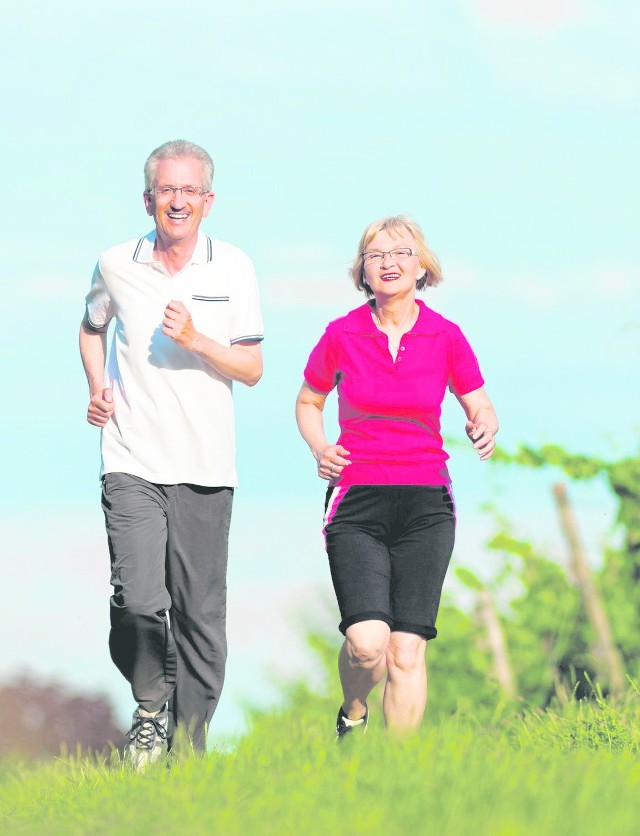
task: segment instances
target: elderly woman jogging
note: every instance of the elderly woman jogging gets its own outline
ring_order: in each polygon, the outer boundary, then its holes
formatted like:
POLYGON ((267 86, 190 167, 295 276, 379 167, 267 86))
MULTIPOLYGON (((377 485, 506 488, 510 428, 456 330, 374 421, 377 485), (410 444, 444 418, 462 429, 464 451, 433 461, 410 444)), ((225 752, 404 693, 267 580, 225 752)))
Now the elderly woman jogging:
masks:
POLYGON ((427 701, 426 642, 437 636, 435 625, 442 587, 454 545, 455 517, 453 498, 440 429, 441 405, 448 387, 456 396, 466 416, 466 433, 483 462, 494 450, 498 422, 474 354, 461 329, 416 299, 416 291, 438 284, 442 277, 438 260, 429 249, 419 225, 402 215, 376 221, 365 228, 350 272, 356 287, 369 298, 366 303, 331 323, 309 356, 296 406, 297 424, 317 463, 318 477, 329 481, 325 502, 324 533, 332 579, 342 619, 338 628, 346 637, 338 658, 344 699, 336 719, 338 740, 357 729, 365 731, 368 719, 367 699, 373 687, 386 676, 382 706, 387 729, 408 734, 420 725, 427 701), (338 392, 340 435, 336 444, 327 440, 322 420, 326 397, 336 387, 338 392))

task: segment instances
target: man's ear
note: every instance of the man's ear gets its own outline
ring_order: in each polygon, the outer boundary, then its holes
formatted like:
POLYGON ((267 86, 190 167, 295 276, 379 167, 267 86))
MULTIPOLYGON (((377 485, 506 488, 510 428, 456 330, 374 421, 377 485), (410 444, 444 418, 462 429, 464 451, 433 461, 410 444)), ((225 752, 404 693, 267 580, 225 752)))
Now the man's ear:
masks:
POLYGON ((143 199, 145 206, 146 211, 149 216, 152 216, 153 214, 152 197, 150 193, 144 190, 143 195, 143 199))
POLYGON ((207 217, 209 214, 215 200, 215 194, 211 192, 207 194, 204 200, 203 217, 207 217))

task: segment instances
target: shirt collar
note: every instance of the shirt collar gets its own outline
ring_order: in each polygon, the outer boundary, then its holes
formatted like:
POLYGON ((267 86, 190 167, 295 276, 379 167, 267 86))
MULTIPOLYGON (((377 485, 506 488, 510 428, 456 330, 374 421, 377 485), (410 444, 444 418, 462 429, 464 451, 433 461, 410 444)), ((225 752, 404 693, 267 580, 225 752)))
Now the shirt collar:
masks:
MULTIPOLYGON (((142 263, 152 263, 158 260, 154 258, 154 246, 156 239, 156 231, 155 229, 139 240, 133 256, 133 260, 142 263)), ((212 260, 212 243, 209 237, 199 230, 195 249, 190 261, 191 264, 204 264, 212 260)))
MULTIPOLYGON (((426 306, 422 300, 416 299, 419 309, 418 318, 408 333, 414 335, 427 335, 437 333, 443 330, 444 321, 440 315, 426 306)), ((376 326, 371 315, 371 307, 366 303, 352 312, 347 317, 346 330, 361 335, 376 336, 382 333, 376 326)))

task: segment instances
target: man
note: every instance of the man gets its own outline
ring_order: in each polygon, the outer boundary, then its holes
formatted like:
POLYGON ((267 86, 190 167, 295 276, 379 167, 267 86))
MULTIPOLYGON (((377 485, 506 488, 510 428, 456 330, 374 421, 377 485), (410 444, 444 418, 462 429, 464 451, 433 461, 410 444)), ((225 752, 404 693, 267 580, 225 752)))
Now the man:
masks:
POLYGON ((87 421, 102 429, 102 498, 111 560, 110 649, 114 663, 130 683, 137 706, 126 750, 138 770, 157 758, 178 727, 188 732, 197 751, 206 748, 206 728, 216 708, 223 682, 226 656, 225 616, 227 547, 233 492, 236 483, 232 380, 253 386, 262 375, 262 321, 254 269, 248 257, 235 246, 208 237, 198 228, 213 206, 213 163, 207 151, 192 143, 180 139, 160 145, 146 160, 144 205, 156 224, 153 233, 105 251, 97 264, 80 331, 80 350, 91 393, 87 421), (111 319, 116 321, 105 381, 106 333, 111 319))

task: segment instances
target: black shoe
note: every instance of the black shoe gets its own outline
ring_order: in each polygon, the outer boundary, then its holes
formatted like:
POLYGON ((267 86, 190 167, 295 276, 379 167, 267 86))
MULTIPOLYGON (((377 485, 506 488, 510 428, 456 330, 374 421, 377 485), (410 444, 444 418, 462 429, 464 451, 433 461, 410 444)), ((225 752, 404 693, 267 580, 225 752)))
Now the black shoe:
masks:
POLYGON ((363 717, 357 720, 350 720, 341 706, 338 714, 336 724, 336 735, 338 742, 356 729, 362 734, 366 732, 368 721, 368 708, 365 703, 365 713, 363 717))

